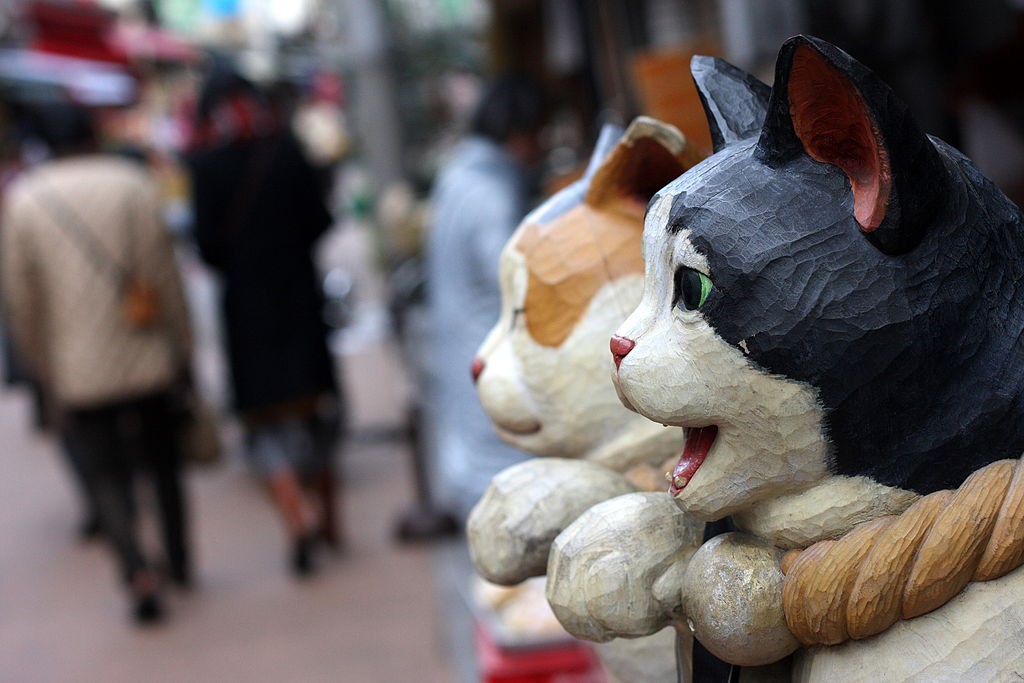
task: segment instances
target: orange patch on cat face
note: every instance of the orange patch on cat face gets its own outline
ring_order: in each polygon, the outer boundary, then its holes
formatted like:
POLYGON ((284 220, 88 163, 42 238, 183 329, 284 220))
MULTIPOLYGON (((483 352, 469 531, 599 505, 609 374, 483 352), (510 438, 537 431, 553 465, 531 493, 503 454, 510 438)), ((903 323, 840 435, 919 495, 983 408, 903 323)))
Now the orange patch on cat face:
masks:
POLYGON ((527 290, 523 310, 527 330, 535 341, 544 346, 557 347, 563 343, 583 317, 596 293, 605 285, 627 275, 644 273, 641 244, 645 206, 657 191, 701 159, 675 129, 650 120, 637 119, 603 161, 591 179, 582 203, 547 224, 527 224, 519 233, 515 247, 524 255, 528 273, 527 290))
POLYGON ((524 255, 528 272, 528 281, 524 307, 524 317, 528 333, 541 345, 552 347, 560 346, 585 314, 591 300, 602 286, 626 275, 644 273, 640 245, 644 207, 637 202, 625 199, 604 204, 599 209, 584 202, 549 224, 530 224, 524 227, 515 246, 524 255))

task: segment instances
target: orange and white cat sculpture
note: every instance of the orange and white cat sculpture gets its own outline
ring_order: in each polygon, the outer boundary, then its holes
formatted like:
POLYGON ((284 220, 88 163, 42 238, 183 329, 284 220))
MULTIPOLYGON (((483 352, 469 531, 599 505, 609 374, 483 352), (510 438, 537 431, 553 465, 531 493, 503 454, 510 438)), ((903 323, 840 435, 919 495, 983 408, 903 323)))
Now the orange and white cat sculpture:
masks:
MULTIPOLYGON (((474 564, 489 581, 509 585, 546 572, 549 546, 557 535, 590 507, 619 495, 646 511, 669 543, 652 546, 646 565, 675 566, 700 543, 704 525, 676 511, 666 495, 643 492, 664 490, 664 462, 678 456, 678 435, 623 408, 614 391, 607 338, 640 300, 643 284, 641 245, 644 210, 654 193, 701 159, 674 127, 641 116, 624 132, 609 125, 603 130, 584 178, 555 195, 525 219, 506 246, 501 259, 502 312, 472 366, 480 398, 499 435, 507 442, 543 457, 518 464, 497 475, 469 518, 467 528, 474 564), (663 509, 653 499, 664 499, 668 509, 663 509)), ((674 676, 673 630, 669 629, 650 637, 616 641, 598 649, 607 667, 625 681, 652 681, 674 676)), ((649 591, 631 597, 641 624, 633 635, 652 633, 669 624, 667 605, 652 599, 649 591)))

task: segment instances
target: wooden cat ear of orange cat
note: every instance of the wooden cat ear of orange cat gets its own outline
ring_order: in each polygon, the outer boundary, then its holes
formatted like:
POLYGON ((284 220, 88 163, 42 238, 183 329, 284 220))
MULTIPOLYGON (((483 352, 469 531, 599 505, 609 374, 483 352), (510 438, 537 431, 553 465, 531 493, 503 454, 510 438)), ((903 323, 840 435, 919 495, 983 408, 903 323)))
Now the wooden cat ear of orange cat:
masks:
POLYGON ((648 117, 641 116, 634 119, 622 136, 596 169, 585 197, 585 203, 595 207, 609 209, 613 208, 642 215, 650 199, 662 188, 702 159, 702 155, 689 145, 682 133, 673 126, 648 117))

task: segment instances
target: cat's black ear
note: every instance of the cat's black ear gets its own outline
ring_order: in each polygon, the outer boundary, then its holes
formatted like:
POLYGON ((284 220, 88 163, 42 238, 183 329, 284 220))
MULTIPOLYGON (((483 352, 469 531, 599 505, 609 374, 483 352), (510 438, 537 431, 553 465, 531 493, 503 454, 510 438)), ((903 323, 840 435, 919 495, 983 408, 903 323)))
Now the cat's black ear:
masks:
POLYGON ((809 36, 797 36, 785 42, 777 59, 775 84, 756 154, 767 165, 778 168, 800 153, 839 167, 849 179, 853 194, 853 214, 863 233, 883 252, 893 254, 905 253, 918 244, 938 210, 949 177, 933 143, 919 128, 904 104, 872 71, 832 44, 809 36))
POLYGON ((714 151, 718 152, 727 145, 753 136, 761 129, 767 109, 771 88, 750 74, 719 58, 698 55, 691 59, 691 72, 708 120, 714 151))

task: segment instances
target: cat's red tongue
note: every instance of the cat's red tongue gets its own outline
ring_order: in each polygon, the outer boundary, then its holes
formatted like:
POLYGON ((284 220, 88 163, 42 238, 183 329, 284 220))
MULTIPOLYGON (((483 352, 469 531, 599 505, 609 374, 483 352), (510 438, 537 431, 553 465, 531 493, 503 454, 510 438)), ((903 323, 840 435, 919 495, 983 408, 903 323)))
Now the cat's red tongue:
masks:
POLYGON ((717 435, 718 427, 714 425, 702 427, 685 429, 686 437, 684 450, 671 475, 669 492, 673 496, 678 495, 688 484, 709 453, 717 435))

